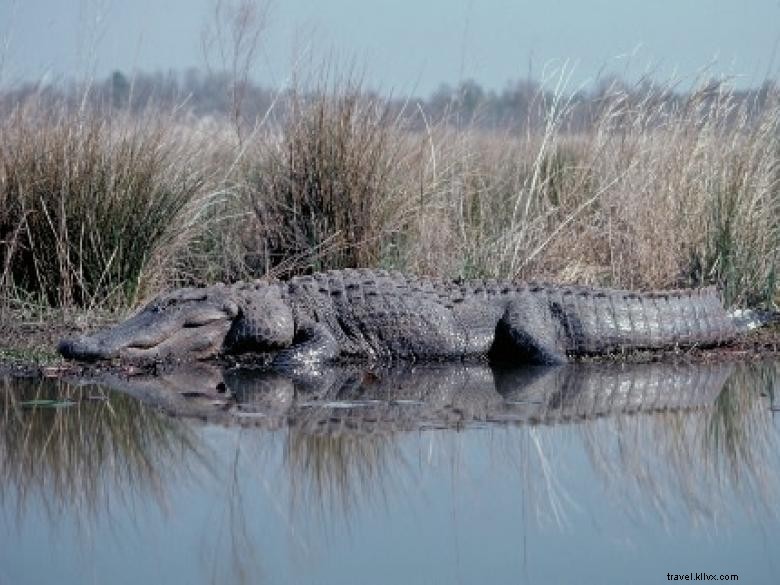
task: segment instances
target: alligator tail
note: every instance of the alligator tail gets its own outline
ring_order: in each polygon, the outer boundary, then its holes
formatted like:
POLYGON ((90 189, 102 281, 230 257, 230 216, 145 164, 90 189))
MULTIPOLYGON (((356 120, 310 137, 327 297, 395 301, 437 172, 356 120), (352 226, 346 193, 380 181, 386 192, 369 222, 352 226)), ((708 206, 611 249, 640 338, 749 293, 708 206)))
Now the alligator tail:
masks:
POLYGON ((579 354, 594 354, 626 349, 703 346, 719 345, 733 339, 738 331, 731 316, 725 311, 716 288, 709 287, 704 289, 638 293, 625 291, 576 288, 547 289, 551 309, 558 314, 566 353, 579 354))

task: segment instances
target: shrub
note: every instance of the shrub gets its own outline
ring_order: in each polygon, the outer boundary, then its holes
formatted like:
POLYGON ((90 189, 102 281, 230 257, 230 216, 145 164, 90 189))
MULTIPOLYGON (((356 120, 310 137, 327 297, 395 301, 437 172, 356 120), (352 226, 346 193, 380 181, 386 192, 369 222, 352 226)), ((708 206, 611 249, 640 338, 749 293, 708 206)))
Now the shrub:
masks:
POLYGON ((404 143, 383 99, 364 94, 357 83, 347 81, 343 86, 329 91, 322 86, 307 94, 295 89, 287 95, 281 121, 256 137, 242 165, 242 185, 246 202, 255 213, 255 237, 248 247, 250 270, 263 273, 273 269, 281 273, 310 268, 319 269, 378 265, 382 261, 385 245, 402 227, 405 210, 404 143))
POLYGON ((199 164, 198 142, 171 116, 155 110, 134 118, 112 111, 45 106, 30 98, 19 105, 0 124, 0 265, 2 269, 0 288, 4 296, 27 295, 53 305, 123 305, 136 301, 147 289, 154 288, 175 274, 176 254, 196 232, 198 227, 193 221, 208 194, 209 176, 199 164))

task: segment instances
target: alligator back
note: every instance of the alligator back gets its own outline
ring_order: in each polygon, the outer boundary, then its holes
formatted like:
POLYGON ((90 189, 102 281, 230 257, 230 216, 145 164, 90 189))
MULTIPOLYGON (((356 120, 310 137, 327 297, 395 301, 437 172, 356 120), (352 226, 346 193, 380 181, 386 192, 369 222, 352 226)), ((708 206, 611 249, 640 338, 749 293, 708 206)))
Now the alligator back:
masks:
POLYGON ((629 349, 720 344, 734 337, 736 329, 731 318, 724 309, 715 288, 653 292, 634 292, 622 290, 490 280, 457 281, 421 278, 394 272, 367 270, 341 270, 294 278, 288 284, 287 297, 300 313, 325 324, 348 354, 363 354, 368 346, 374 354, 387 354, 399 357, 486 353, 494 343, 497 324, 507 317, 507 309, 520 308, 524 322, 532 324, 530 337, 548 337, 558 353, 573 355, 599 354, 629 349))
POLYGON ((365 270, 338 270, 290 279, 287 286, 285 298, 292 308, 296 323, 314 322, 323 326, 338 345, 341 357, 368 357, 384 359, 443 359, 487 354, 493 342, 496 326, 504 311, 504 305, 516 291, 515 285, 474 281, 464 282, 419 278, 396 272, 365 270))

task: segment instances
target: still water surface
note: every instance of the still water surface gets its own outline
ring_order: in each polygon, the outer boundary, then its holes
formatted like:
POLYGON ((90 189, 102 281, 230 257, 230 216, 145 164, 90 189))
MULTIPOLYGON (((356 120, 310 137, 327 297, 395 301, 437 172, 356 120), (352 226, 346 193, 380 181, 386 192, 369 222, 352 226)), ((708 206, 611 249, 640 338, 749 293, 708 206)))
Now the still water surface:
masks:
POLYGON ((780 583, 780 506, 780 424, 773 411, 780 382, 780 362, 747 365, 673 366, 664 365, 600 366, 496 371, 482 365, 399 368, 383 370, 331 369, 299 376, 197 369, 156 378, 106 378, 96 381, 0 379, 0 584, 59 583, 667 583, 667 573, 737 574, 741 583, 780 583))

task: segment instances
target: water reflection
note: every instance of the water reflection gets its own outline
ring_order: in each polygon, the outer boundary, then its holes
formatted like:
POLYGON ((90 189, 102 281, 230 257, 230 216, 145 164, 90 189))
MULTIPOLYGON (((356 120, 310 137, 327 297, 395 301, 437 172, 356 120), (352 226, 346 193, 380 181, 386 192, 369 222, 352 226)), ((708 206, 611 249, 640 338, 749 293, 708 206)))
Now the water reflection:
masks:
POLYGON ((175 473, 184 472, 197 459, 203 460, 196 438, 188 426, 125 395, 109 392, 102 386, 91 383, 76 385, 59 380, 14 379, 0 377, 0 500, 15 502, 17 514, 21 517, 31 497, 54 519, 65 509, 76 508, 88 516, 109 510, 108 500, 118 500, 130 505, 131 500, 164 503, 165 487, 175 473), (109 490, 109 486, 122 486, 120 490, 109 490))
POLYGON ((109 374, 99 379, 101 383, 175 416, 205 419, 215 422, 245 424, 271 429, 291 427, 305 434, 341 435, 349 432, 361 435, 436 428, 456 429, 489 423, 544 423, 574 422, 621 414, 686 410, 712 406, 735 367, 731 364, 641 364, 625 365, 603 364, 497 369, 484 364, 457 364, 363 368, 356 366, 332 367, 298 373, 240 369, 225 371, 205 365, 155 376, 125 377, 109 374))
MULTIPOLYGON (((490 496, 504 503, 503 515, 523 518, 512 527, 524 539, 539 526, 562 534, 575 529, 584 513, 598 525, 612 514, 644 527, 658 522, 669 535, 680 518, 711 531, 729 522, 749 518, 759 526, 774 521, 774 504, 780 494, 778 430, 772 415, 780 379, 778 362, 743 365, 597 365, 497 370, 481 364, 379 368, 341 367, 289 374, 199 367, 158 376, 106 376, 84 382, 3 380, 0 402, 0 503, 22 527, 43 506, 51 520, 69 513, 77 522, 111 520, 112 531, 149 514, 170 511, 170 518, 204 519, 185 533, 197 534, 199 565, 213 582, 252 582, 284 574, 302 558, 328 559, 341 541, 359 542, 409 513, 428 526, 465 523, 472 508, 490 508, 490 496), (435 516, 442 500, 451 508, 451 517, 435 516), (505 498, 494 494, 500 484, 505 498)), ((153 527, 167 543, 169 520, 154 520, 153 527)), ((487 534, 502 522, 486 514, 487 534)))
POLYGON ((606 441, 604 430, 592 425, 581 426, 581 435, 592 466, 598 471, 614 502, 632 516, 655 513, 667 524, 675 514, 682 514, 694 523, 718 523, 733 514, 775 515, 777 498, 780 494, 780 469, 778 465, 778 433, 771 414, 770 401, 780 380, 777 363, 737 366, 707 408, 692 416, 670 411, 650 418, 618 418, 611 421, 610 439, 606 441))

